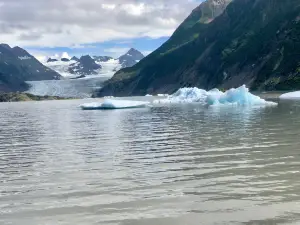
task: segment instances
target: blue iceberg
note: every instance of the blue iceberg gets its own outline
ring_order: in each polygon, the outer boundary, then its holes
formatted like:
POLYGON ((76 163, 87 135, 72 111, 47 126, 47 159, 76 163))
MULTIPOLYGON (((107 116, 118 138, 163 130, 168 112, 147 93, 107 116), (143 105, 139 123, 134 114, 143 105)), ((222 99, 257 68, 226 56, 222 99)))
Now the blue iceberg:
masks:
POLYGON ((201 89, 195 88, 182 88, 172 95, 167 98, 154 101, 154 103, 158 104, 181 103, 192 103, 196 102, 202 104, 211 106, 224 105, 241 105, 245 106, 248 105, 271 106, 277 106, 277 103, 264 100, 258 96, 254 95, 250 93, 248 88, 244 85, 238 88, 233 88, 225 92, 223 92, 217 89, 213 89, 208 91, 201 89))

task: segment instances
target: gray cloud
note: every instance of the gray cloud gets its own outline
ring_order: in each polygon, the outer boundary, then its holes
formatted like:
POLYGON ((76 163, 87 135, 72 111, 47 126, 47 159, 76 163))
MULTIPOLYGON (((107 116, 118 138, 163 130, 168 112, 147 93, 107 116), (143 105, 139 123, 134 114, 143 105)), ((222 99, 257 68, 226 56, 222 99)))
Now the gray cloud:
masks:
POLYGON ((161 36, 170 35, 179 24, 199 3, 191 0, 118 0, 46 0, 0 0, 0 21, 1 41, 14 45, 29 46, 48 46, 52 47, 61 46, 71 46, 124 38, 130 38, 146 36, 155 38, 161 36))
POLYGON ((35 41, 41 38, 42 36, 42 34, 40 33, 33 33, 29 32, 31 33, 22 33, 19 37, 20 40, 29 41, 35 41))

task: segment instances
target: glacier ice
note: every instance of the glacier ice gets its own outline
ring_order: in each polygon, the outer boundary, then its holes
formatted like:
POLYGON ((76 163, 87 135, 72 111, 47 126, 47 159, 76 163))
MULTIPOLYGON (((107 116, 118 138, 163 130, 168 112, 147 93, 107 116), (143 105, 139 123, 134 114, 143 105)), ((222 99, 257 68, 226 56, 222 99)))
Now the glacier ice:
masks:
POLYGON ((155 104, 164 103, 162 104, 171 103, 193 103, 195 102, 211 106, 220 105, 255 105, 274 106, 278 104, 276 103, 267 101, 257 96, 250 93, 248 88, 244 85, 238 88, 233 88, 225 92, 223 92, 217 89, 213 89, 208 91, 201 89, 195 88, 182 88, 172 95, 167 98, 154 101, 155 104))
POLYGON ((300 91, 294 91, 296 92, 291 92, 283 94, 278 98, 282 99, 300 99, 300 91))
POLYGON ((166 97, 170 95, 167 94, 157 94, 158 97, 166 97))
POLYGON ((106 99, 102 102, 100 102, 86 103, 79 106, 84 110, 88 110, 107 109, 116 109, 135 108, 140 108, 145 107, 150 103, 148 102, 137 101, 123 100, 118 100, 106 99))
MULTIPOLYGON (((168 98, 154 101, 154 103, 188 103, 204 101, 205 96, 207 92, 204 90, 196 88, 182 88, 180 89, 172 95, 168 96, 168 98)), ((163 96, 165 95, 160 95, 163 96)))
POLYGON ((227 104, 246 105, 277 105, 277 103, 267 101, 257 96, 250 93, 248 88, 244 85, 240 87, 235 89, 233 88, 229 90, 224 93, 215 95, 213 94, 208 95, 206 99, 206 103, 209 105, 227 104))

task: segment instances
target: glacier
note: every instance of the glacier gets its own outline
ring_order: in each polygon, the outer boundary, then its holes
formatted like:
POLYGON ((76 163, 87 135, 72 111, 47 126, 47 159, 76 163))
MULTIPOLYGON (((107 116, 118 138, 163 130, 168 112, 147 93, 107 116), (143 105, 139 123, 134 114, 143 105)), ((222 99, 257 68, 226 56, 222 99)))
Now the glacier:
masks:
POLYGON ((283 94, 278 98, 282 99, 300 99, 300 91, 294 91, 296 92, 291 92, 283 94))
POLYGON ((63 80, 56 80, 34 81, 27 81, 26 83, 30 86, 28 91, 26 93, 43 96, 47 95, 50 96, 68 97, 79 98, 87 98, 91 97, 95 90, 100 89, 103 85, 103 83, 109 78, 103 77, 94 77, 96 78, 85 79, 63 80))
POLYGON ((251 106, 255 105, 260 106, 277 106, 277 103, 265 100, 257 96, 250 93, 248 88, 244 85, 237 88, 233 88, 225 92, 223 92, 217 89, 213 89, 208 91, 194 87, 195 88, 182 88, 180 89, 172 95, 165 99, 155 100, 153 104, 167 104, 188 103, 199 103, 205 105, 212 106, 231 105, 246 106, 250 105, 251 106))
MULTIPOLYGON (((30 87, 27 93, 38 95, 44 95, 64 97, 85 98, 91 97, 95 90, 100 89, 105 81, 112 77, 114 75, 115 71, 120 69, 121 67, 119 60, 111 59, 105 62, 95 61, 102 66, 102 68, 97 75, 88 75, 84 78, 76 79, 71 79, 78 77, 78 74, 72 74, 68 71, 71 64, 77 63, 77 61, 72 60, 67 62, 61 61, 49 62, 43 61, 43 64, 61 74, 65 78, 62 80, 27 81, 30 87)), ((62 58, 58 55, 54 56, 51 58, 62 58)), ((63 56, 68 57, 67 53, 63 53, 63 56)))
POLYGON ((79 106, 84 110, 96 110, 115 109, 136 108, 141 108, 145 107, 151 103, 147 102, 139 101, 121 100, 118 100, 106 99, 102 102, 98 102, 86 103, 79 106))

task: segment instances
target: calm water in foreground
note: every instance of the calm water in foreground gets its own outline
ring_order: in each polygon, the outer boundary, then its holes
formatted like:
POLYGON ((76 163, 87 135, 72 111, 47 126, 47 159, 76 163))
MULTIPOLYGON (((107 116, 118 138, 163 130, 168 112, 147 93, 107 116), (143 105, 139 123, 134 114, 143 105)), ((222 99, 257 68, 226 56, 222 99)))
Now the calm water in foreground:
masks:
POLYGON ((233 107, 209 108, 197 105, 166 106, 147 108, 110 111, 81 111, 78 106, 82 101, 62 101, 15 103, 4 103, 0 105, 0 225, 93 225, 97 224, 144 225, 173 225, 278 224, 300 224, 300 102, 281 102, 277 108, 257 108, 233 107))

